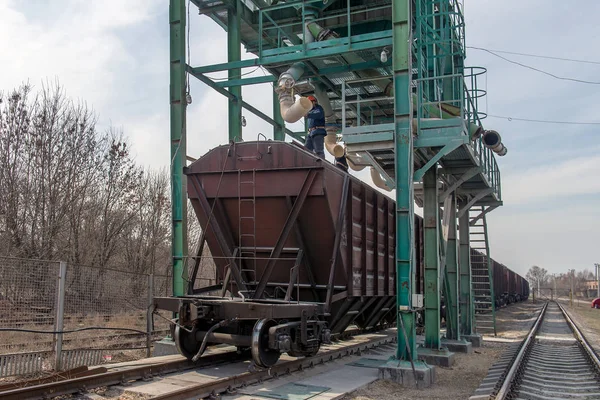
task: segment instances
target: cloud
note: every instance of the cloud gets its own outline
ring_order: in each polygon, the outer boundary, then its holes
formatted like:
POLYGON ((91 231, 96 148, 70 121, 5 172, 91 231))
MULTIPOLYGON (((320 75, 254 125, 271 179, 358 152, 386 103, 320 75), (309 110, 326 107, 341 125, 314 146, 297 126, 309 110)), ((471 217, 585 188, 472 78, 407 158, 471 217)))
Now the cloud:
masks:
MULTIPOLYGON (((101 128, 112 124, 122 128, 131 140, 138 163, 155 168, 167 167, 170 162, 169 85, 169 40, 168 7, 164 0, 110 0, 99 2, 76 0, 31 3, 17 0, 0 0, 0 59, 3 67, 0 76, 0 90, 8 90, 27 80, 39 87, 43 80, 59 78, 69 96, 85 100, 99 113, 101 128)), ((600 183, 596 176, 600 166, 598 126, 581 126, 538 124, 490 118, 484 120, 485 128, 498 130, 509 150, 508 156, 497 159, 502 171, 504 205, 488 215, 493 257, 524 274, 529 266, 536 264, 555 271, 589 267, 597 253, 599 212, 597 208, 600 183)), ((600 3, 595 0, 583 0, 574 7, 569 1, 549 5, 545 0, 517 1, 469 0, 465 6, 467 44, 493 49, 585 59, 591 58, 589 49, 600 46, 595 19, 600 11, 600 3)), ((489 114, 538 119, 597 121, 598 86, 560 81, 506 62, 484 52, 468 49, 466 65, 483 65, 489 71, 481 83, 487 90, 485 109, 489 114)), ((190 77, 193 101, 188 108, 188 155, 198 158, 211 148, 228 142, 227 98, 190 77)), ((193 5, 190 14, 190 53, 192 66, 208 65, 227 61, 227 40, 225 31, 206 16, 198 16, 193 5)), ((598 81, 598 66, 505 55, 509 58, 559 75, 598 81)), ((267 115, 272 116, 273 91, 270 84, 243 87, 243 98, 267 115)), ((272 138, 272 126, 244 110, 247 123, 242 135, 248 140, 254 140, 260 132, 272 138)), ((371 184, 367 169, 353 174, 371 184)), ((295 131, 304 129, 300 122, 287 127, 295 131)), ((214 78, 224 78, 226 72, 208 74, 214 78)), ((256 57, 242 49, 242 59, 256 57)), ((262 76, 262 71, 256 70, 246 76, 262 76)), ((384 192, 394 199, 395 192, 384 192)))
POLYGON ((586 179, 586 177, 594 177, 600 169, 600 156, 580 157, 567 159, 551 164, 503 175, 503 199, 508 204, 523 204, 539 202, 542 200, 546 201, 563 197, 577 196, 585 194, 600 194, 600 179, 586 179))
POLYGON ((596 249, 600 240, 600 234, 598 230, 598 221, 600 217, 600 211, 597 206, 598 199, 590 204, 573 204, 567 202, 556 207, 541 211, 531 210, 524 212, 515 211, 513 206, 502 207, 488 214, 488 230, 491 243, 491 256, 524 276, 529 268, 533 265, 538 265, 545 268, 551 272, 564 272, 570 268, 580 270, 593 268, 593 263, 599 262, 596 249))

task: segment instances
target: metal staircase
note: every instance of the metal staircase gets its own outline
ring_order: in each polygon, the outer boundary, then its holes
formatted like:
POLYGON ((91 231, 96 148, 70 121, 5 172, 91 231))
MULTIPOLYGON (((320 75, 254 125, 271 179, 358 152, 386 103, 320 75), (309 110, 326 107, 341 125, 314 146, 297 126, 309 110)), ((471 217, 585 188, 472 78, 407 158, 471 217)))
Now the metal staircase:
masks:
POLYGON ((246 171, 238 170, 238 200, 239 232, 237 257, 239 257, 238 262, 242 276, 246 284, 256 284, 257 280, 256 257, 257 259, 256 232, 256 195, 255 190, 256 170, 250 170, 246 171))
POLYGON ((472 289, 474 305, 476 329, 477 333, 484 334, 492 334, 496 336, 495 306, 493 284, 493 274, 491 260, 489 256, 489 244, 487 230, 487 226, 484 206, 474 207, 469 210, 470 218, 470 235, 471 257, 472 289))

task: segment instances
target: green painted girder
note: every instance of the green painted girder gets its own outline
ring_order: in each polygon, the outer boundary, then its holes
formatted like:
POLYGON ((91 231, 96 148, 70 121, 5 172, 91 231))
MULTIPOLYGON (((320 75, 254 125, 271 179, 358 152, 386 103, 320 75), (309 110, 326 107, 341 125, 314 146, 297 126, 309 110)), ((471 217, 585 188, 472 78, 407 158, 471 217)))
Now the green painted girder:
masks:
POLYGON ((423 212, 424 248, 424 296, 425 318, 425 340, 424 347, 435 350, 441 350, 440 325, 440 249, 439 212, 437 182, 437 169, 431 168, 425 174, 423 180, 424 199, 423 212))
POLYGON ((384 31, 371 34, 358 35, 347 38, 334 39, 320 42, 314 42, 306 45, 306 50, 301 46, 290 46, 285 48, 285 53, 280 54, 276 51, 270 51, 272 54, 253 59, 196 67, 191 68, 193 72, 202 74, 227 70, 235 68, 243 68, 259 66, 265 66, 309 60, 313 58, 328 56, 341 55, 347 53, 360 51, 392 44, 392 31, 384 31))
POLYGON ((456 213, 457 204, 456 203, 456 196, 453 192, 446 200, 444 204, 444 225, 447 230, 447 236, 445 256, 444 281, 446 308, 446 319, 447 329, 446 338, 456 340, 460 339, 459 324, 459 270, 457 234, 456 213))
POLYGON ((389 60, 385 63, 383 63, 379 60, 372 60, 361 63, 331 67, 322 68, 318 70, 320 75, 334 75, 346 72, 353 72, 362 70, 366 69, 379 68, 386 68, 391 66, 391 61, 389 60))
POLYGON ((396 195, 396 307, 398 328, 397 333, 397 344, 396 359, 403 361, 417 360, 415 315, 412 306, 412 300, 414 276, 414 260, 413 255, 414 241, 414 189, 412 180, 414 164, 414 156, 412 126, 411 91, 412 50, 409 44, 412 30, 410 1, 392 1, 393 40, 393 64, 395 124, 394 135, 396 195))
POLYGON ((430 159, 428 161, 425 165, 415 172, 413 180, 416 181, 420 181, 424 175, 428 170, 436 165, 441 158, 449 154, 465 143, 462 139, 455 139, 451 140, 430 159))
POLYGON ((185 261, 187 258, 187 180, 183 178, 183 171, 186 161, 186 109, 187 105, 186 96, 186 61, 185 57, 186 43, 185 37, 186 17, 186 9, 185 0, 170 0, 169 16, 170 28, 170 127, 171 149, 171 187, 172 243, 173 296, 182 296, 186 294, 185 279, 188 275, 185 261))
MULTIPOLYGON (((219 93, 225 96, 231 101, 238 101, 238 98, 232 93, 228 91, 223 88, 216 86, 215 82, 210 79, 204 75, 199 73, 195 73, 191 67, 187 66, 188 73, 201 81, 219 93)), ((272 118, 268 116, 253 106, 244 101, 241 101, 241 106, 254 114, 273 126, 278 126, 278 122, 277 122, 272 118)), ((293 137, 294 132, 285 127, 285 133, 293 137)), ((241 117, 240 122, 241 124, 241 117)))
MULTIPOLYGON (((242 4, 240 0, 236 0, 233 7, 227 8, 227 27, 228 63, 239 62, 241 59, 241 34, 240 29, 242 4)), ((230 141, 242 140, 242 88, 238 85, 231 85, 228 89, 232 96, 233 96, 228 103, 228 136, 230 141)), ((228 70, 228 81, 241 78, 241 68, 233 68, 228 70)))
POLYGON ((215 86, 219 87, 224 88, 235 86, 244 86, 257 84, 268 83, 272 83, 277 81, 277 78, 271 75, 267 75, 269 76, 264 76, 248 78, 226 80, 228 81, 215 82, 215 86))

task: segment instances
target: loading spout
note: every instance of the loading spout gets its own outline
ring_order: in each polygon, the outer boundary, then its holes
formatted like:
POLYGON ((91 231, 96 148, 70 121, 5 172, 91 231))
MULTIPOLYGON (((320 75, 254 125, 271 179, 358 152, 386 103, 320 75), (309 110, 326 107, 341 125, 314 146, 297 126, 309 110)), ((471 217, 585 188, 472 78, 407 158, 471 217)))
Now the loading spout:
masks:
POLYGON ((500 156, 503 156, 507 154, 507 149, 502 143, 500 134, 496 131, 492 130, 488 130, 483 133, 482 140, 485 146, 489 148, 493 151, 500 156))
POLYGON ((339 132, 339 128, 335 124, 335 115, 332 108, 331 103, 326 91, 320 83, 314 83, 314 94, 318 102, 323 109, 325 117, 325 128, 327 132, 324 143, 327 151, 336 158, 343 156, 345 151, 343 146, 337 143, 337 133, 339 132))
POLYGON ((367 166, 363 165, 358 165, 353 163, 351 159, 352 158, 347 157, 346 160, 348 164, 349 168, 355 171, 360 171, 362 170, 367 166))
POLYGON ((391 191, 393 189, 389 187, 385 181, 381 176, 377 169, 371 166, 370 171, 371 178, 375 186, 376 186, 387 191, 391 191))
POLYGON ((286 122, 292 123, 296 122, 306 115, 312 108, 312 103, 307 97, 299 97, 297 101, 294 102, 293 88, 305 71, 305 67, 303 63, 295 63, 286 71, 281 74, 278 80, 276 89, 275 89, 278 94, 280 105, 280 110, 282 118, 286 122))
POLYGON ((306 115, 312 108, 312 103, 309 99, 305 97, 300 97, 295 103, 291 91, 284 91, 279 93, 279 98, 281 115, 285 122, 293 123, 296 122, 306 115))

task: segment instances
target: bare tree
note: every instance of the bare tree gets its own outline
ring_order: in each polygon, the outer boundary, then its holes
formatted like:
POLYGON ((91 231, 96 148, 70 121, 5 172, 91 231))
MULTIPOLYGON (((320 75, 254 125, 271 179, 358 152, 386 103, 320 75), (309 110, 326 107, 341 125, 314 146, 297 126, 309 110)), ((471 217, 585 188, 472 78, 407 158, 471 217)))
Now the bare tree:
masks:
POLYGON ((532 266, 527 273, 526 278, 534 289, 537 288, 538 296, 540 295, 540 287, 545 284, 548 280, 549 275, 547 270, 538 266, 532 266))

